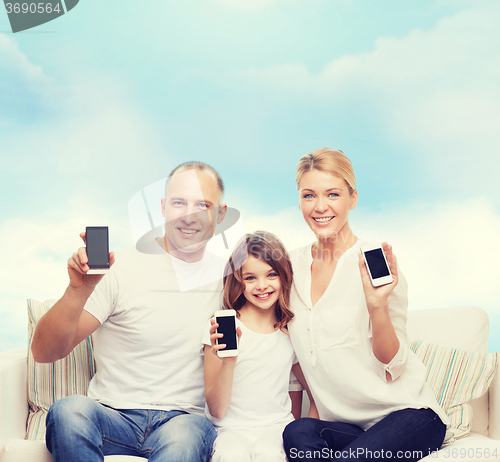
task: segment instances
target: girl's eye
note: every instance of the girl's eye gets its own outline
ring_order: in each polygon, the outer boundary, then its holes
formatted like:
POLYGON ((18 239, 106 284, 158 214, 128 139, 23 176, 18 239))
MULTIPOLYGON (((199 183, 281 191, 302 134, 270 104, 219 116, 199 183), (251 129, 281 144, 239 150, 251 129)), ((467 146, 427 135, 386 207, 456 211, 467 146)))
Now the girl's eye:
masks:
POLYGON ((275 278, 279 276, 276 272, 272 272, 268 274, 268 277, 273 278, 275 278))
POLYGON ((249 276, 245 278, 245 281, 253 281, 251 280, 256 279, 252 276, 249 276))

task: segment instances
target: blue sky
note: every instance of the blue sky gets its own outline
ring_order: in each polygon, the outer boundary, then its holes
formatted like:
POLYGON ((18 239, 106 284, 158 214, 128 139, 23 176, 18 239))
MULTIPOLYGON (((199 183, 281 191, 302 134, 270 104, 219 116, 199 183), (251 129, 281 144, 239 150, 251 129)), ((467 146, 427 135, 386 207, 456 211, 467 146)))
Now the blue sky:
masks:
POLYGON ((83 0, 67 15, 30 31, 11 34, 6 14, 0 14, 0 80, 1 238, 0 350, 24 346, 26 339, 25 298, 59 298, 67 282, 65 261, 79 245, 78 234, 87 224, 109 223, 113 248, 134 244, 128 217, 128 202, 140 189, 165 177, 176 164, 196 158, 215 165, 226 182, 228 204, 241 210, 246 231, 262 228, 278 233, 290 248, 310 239, 297 207, 294 174, 298 158, 317 147, 329 146, 342 149, 354 163, 361 201, 351 216, 352 227, 359 235, 391 240, 410 285, 410 309, 476 304, 490 313, 490 350, 499 352, 500 305, 497 300, 500 223, 499 155, 500 97, 500 5, 493 1, 470 1, 266 0, 109 1, 83 0))

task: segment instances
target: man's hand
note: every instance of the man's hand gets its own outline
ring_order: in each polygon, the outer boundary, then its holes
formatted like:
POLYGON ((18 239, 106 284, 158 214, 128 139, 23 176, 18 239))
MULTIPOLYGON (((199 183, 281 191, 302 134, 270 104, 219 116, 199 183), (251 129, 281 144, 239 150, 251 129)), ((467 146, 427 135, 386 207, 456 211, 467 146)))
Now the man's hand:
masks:
MULTIPOLYGON (((76 291, 83 290, 88 290, 93 291, 95 287, 105 275, 89 275, 85 274, 89 271, 87 252, 86 254, 86 247, 81 247, 68 259, 67 266, 68 272, 70 279, 69 287, 76 291)), ((110 264, 110 268, 115 263, 114 252, 110 252, 109 254, 110 264)), ((80 235, 85 244, 86 240, 86 232, 82 232, 80 235)))

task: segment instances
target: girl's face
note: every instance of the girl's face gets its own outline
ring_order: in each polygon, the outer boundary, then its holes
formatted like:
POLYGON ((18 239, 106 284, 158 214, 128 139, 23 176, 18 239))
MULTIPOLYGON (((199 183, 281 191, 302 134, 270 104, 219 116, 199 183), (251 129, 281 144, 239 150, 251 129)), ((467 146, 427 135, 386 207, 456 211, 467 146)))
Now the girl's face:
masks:
POLYGON ((348 221, 349 213, 357 204, 357 190, 350 195, 345 180, 330 173, 317 170, 313 170, 304 174, 301 179, 299 186, 299 207, 303 214, 305 221, 318 238, 325 239, 336 239, 338 233, 349 229, 348 221))
POLYGON ((244 296, 250 304, 259 309, 266 310, 275 306, 281 292, 281 282, 278 274, 270 265, 263 261, 250 255, 242 268, 242 277, 245 285, 244 296))

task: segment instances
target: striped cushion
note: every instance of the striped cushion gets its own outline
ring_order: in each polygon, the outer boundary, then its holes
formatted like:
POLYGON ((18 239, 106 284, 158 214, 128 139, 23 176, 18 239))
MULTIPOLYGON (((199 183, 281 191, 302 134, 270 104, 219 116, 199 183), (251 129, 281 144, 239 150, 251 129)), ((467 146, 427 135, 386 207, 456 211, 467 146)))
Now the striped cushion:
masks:
POLYGON ((39 320, 55 302, 55 300, 49 300, 42 303, 28 298, 28 369, 27 391, 29 408, 29 414, 27 424, 26 439, 45 439, 45 420, 48 409, 55 401, 66 396, 74 394, 86 394, 89 382, 95 372, 95 365, 92 353, 92 341, 91 336, 77 345, 67 357, 50 364, 35 363, 31 350, 31 344, 36 324, 39 320))
POLYGON ((472 409, 468 401, 481 397, 488 389, 499 361, 499 353, 486 354, 445 347, 418 340, 409 340, 408 344, 410 349, 414 352, 427 368, 426 381, 434 393, 439 404, 448 414, 454 438, 466 437, 470 432, 472 417, 472 409))

